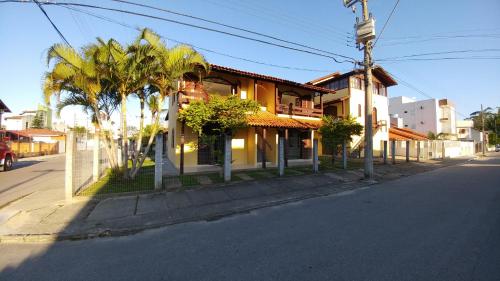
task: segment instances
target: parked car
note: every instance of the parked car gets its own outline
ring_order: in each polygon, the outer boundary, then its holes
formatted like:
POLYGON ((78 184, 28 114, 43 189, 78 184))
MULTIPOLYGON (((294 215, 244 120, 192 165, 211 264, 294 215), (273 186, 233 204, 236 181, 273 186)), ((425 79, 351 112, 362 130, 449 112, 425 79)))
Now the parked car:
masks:
POLYGON ((500 152, 500 144, 497 144, 495 148, 495 152, 500 152))
POLYGON ((10 148, 6 142, 2 141, 0 141, 0 166, 3 171, 7 171, 11 169, 13 165, 13 164, 16 160, 16 156, 15 154, 10 148))

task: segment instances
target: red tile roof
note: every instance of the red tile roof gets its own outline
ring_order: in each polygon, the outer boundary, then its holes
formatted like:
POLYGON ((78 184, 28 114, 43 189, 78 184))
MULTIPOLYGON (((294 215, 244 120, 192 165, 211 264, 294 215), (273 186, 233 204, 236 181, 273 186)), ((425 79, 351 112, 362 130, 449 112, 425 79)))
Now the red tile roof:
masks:
POLYGON ((260 111, 254 115, 248 116, 248 124, 251 126, 261 127, 280 128, 310 129, 318 129, 321 125, 321 120, 315 120, 297 119, 286 117, 280 117, 268 112, 260 111))
POLYGON ((237 75, 244 76, 251 78, 264 80, 279 83, 285 84, 298 87, 309 90, 311 90, 323 93, 335 93, 335 91, 330 89, 325 88, 308 84, 305 84, 275 77, 240 70, 223 66, 211 64, 211 70, 213 70, 237 75))
POLYGON ((11 132, 11 133, 29 137, 33 137, 50 136, 61 136, 65 135, 65 133, 48 129, 39 129, 29 128, 31 129, 23 130, 7 130, 7 132, 11 132))
POLYGON ((389 139, 392 140, 428 140, 427 136, 418 132, 406 128, 402 128, 392 127, 390 128, 389 129, 389 139))

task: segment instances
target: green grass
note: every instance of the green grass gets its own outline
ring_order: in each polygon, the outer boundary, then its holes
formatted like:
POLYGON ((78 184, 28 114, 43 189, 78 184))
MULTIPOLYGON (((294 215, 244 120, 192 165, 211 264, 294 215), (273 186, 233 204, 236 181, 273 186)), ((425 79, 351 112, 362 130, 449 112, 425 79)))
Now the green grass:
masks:
MULTIPOLYGON (((337 157, 335 160, 335 164, 332 164, 332 160, 331 156, 321 156, 319 157, 320 163, 320 170, 330 170, 343 169, 342 164, 343 166, 341 157, 337 157)), ((363 159, 355 158, 348 158, 347 161, 347 169, 358 169, 363 167, 363 159)))
POLYGON ((129 179, 125 180, 119 175, 114 175, 108 171, 107 175, 102 178, 98 181, 94 183, 81 192, 80 191, 79 195, 84 196, 93 196, 105 194, 115 193, 132 192, 153 190, 154 186, 154 176, 149 173, 141 173, 137 175, 134 179, 129 179))
POLYGON ((191 187, 195 186, 200 185, 200 184, 196 176, 192 175, 182 175, 178 177, 183 187, 191 187))

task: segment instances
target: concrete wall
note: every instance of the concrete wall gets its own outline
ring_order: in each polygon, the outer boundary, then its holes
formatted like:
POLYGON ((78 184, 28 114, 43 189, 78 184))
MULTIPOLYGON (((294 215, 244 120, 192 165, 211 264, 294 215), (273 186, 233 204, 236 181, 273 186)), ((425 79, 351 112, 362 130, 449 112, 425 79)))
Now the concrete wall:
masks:
POLYGON ((423 100, 421 101, 416 101, 407 97, 402 96, 389 99, 389 114, 396 114, 403 119, 403 127, 411 129, 426 134, 430 131, 436 134, 442 132, 441 125, 439 121, 440 112, 438 104, 438 100, 434 99, 423 100))

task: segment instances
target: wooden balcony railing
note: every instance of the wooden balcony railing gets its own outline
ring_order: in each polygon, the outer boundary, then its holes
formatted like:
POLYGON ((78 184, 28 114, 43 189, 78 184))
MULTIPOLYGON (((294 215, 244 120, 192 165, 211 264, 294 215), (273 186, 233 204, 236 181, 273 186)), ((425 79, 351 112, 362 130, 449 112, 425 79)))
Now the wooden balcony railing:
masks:
POLYGON ((184 104, 188 104, 191 102, 189 101, 199 100, 208 101, 208 95, 203 86, 203 84, 189 81, 181 81, 183 82, 179 82, 179 93, 178 97, 179 105, 181 106, 184 104))
POLYGON ((282 104, 278 104, 276 107, 276 113, 283 114, 294 115, 312 117, 317 117, 321 118, 323 114, 323 110, 321 109, 311 108, 307 108, 295 106, 290 107, 290 106, 282 104))

